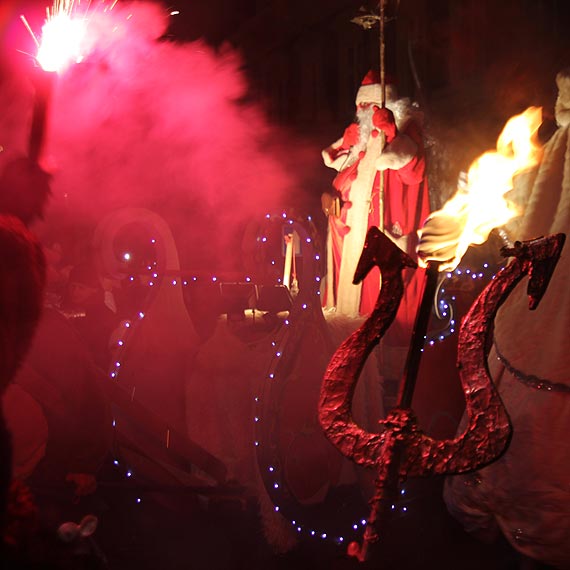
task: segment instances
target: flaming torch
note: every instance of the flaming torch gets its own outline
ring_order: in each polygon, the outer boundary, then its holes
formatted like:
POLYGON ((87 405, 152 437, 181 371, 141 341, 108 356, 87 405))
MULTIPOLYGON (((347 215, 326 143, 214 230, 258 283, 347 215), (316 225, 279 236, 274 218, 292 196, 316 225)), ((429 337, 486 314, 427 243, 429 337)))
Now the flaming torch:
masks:
POLYGON ((540 161, 541 149, 533 142, 536 133, 542 121, 542 109, 538 107, 531 107, 522 113, 511 118, 505 125, 497 141, 496 150, 485 152, 472 163, 468 171, 466 183, 461 185, 454 196, 439 210, 431 214, 420 231, 420 243, 418 250, 421 265, 428 266, 428 260, 439 262, 439 271, 449 271, 457 267, 469 246, 484 243, 493 229, 499 228, 521 213, 519 209, 509 198, 508 194, 512 189, 515 176, 535 166, 540 161))
POLYGON ((515 176, 535 166, 541 158, 541 148, 534 143, 536 133, 542 121, 542 108, 530 107, 524 112, 509 119, 498 138, 495 150, 485 152, 473 161, 468 171, 466 183, 460 185, 455 195, 439 210, 431 214, 420 231, 420 243, 418 247, 419 265, 427 268, 422 299, 417 312, 404 370, 398 401, 398 408, 409 408, 411 404, 430 316, 438 284, 438 272, 455 270, 470 245, 484 244, 492 230, 499 228, 521 213, 519 209, 507 196, 512 189, 515 176))
POLYGON ((34 70, 33 82, 35 89, 35 95, 32 120, 28 150, 30 159, 39 162, 44 145, 49 103, 53 88, 54 74, 62 72, 71 64, 82 60, 82 44, 85 34, 86 22, 84 18, 73 17, 75 10, 75 0, 55 0, 53 6, 46 9, 47 17, 42 29, 41 40, 37 39, 23 14, 20 18, 30 33, 37 47, 37 54, 34 58, 38 65, 34 70))
POLYGON ((346 456, 361 465, 376 468, 375 492, 370 501, 371 508, 362 544, 351 543, 347 552, 362 561, 371 559, 370 546, 377 542, 389 515, 399 480, 404 477, 452 474, 470 471, 493 462, 506 449, 511 431, 508 415, 489 375, 487 366, 488 338, 498 308, 525 274, 530 275, 529 308, 534 309, 543 294, 564 242, 562 234, 503 248, 503 254, 513 256, 513 262, 501 271, 476 300, 461 326, 458 345, 458 367, 466 402, 467 421, 463 432, 452 439, 436 440, 421 431, 411 407, 413 393, 439 270, 455 268, 471 243, 484 243, 492 229, 505 223, 517 213, 505 196, 513 187, 513 176, 537 163, 540 153, 532 140, 541 120, 541 109, 532 108, 508 121, 499 138, 496 151, 485 153, 474 162, 469 170, 466 185, 439 211, 430 216, 422 230, 419 252, 427 269, 425 287, 417 314, 397 404, 379 424, 380 432, 368 433, 354 421, 351 410, 355 386, 365 361, 393 321, 403 293, 402 269, 415 265, 413 261, 376 228, 370 228, 355 276, 355 283, 361 281, 375 264, 380 268, 383 284, 374 310, 362 326, 339 346, 331 359, 324 376, 319 404, 319 420, 329 440, 346 456))
POLYGON ((455 270, 470 245, 484 244, 492 230, 499 228, 521 213, 519 209, 507 196, 512 189, 515 176, 535 166, 541 158, 541 148, 534 143, 536 133, 542 121, 542 108, 530 107, 524 112, 509 119, 498 138, 495 150, 485 152, 473 161, 469 168, 466 182, 461 184, 456 193, 441 209, 431 214, 420 231, 420 243, 418 247, 419 265, 427 268, 422 300, 418 310, 405 366, 403 384, 400 391, 398 407, 410 407, 432 305, 438 284, 437 272, 455 270))

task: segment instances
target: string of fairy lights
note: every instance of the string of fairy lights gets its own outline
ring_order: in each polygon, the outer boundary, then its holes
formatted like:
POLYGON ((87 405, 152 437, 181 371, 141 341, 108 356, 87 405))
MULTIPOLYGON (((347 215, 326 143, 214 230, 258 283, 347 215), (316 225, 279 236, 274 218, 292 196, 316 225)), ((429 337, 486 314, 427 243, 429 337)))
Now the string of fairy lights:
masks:
MULTIPOLYGON (((310 218, 303 220, 291 218, 282 215, 283 221, 297 234, 300 248, 298 254, 303 263, 303 281, 287 317, 271 342, 272 353, 265 376, 258 388, 258 393, 254 396, 255 410, 254 420, 255 436, 254 444, 260 473, 269 497, 273 504, 274 511, 289 521, 295 531, 300 535, 333 542, 340 545, 359 532, 366 524, 365 512, 360 513, 339 532, 328 529, 309 519, 302 506, 297 503, 289 489, 284 474, 283 461, 276 443, 277 417, 269 412, 287 379, 287 370, 290 365, 290 360, 295 358, 294 341, 309 320, 323 318, 320 299, 321 291, 321 255, 310 236, 317 232, 310 218)), ((279 222, 278 218, 267 216, 267 220, 279 222)))
MULTIPOLYGON (((288 344, 297 336, 295 331, 301 330, 307 320, 315 317, 311 311, 321 312, 320 293, 320 254, 314 249, 312 241, 306 237, 313 229, 310 218, 305 221, 294 220, 283 215, 284 221, 294 227, 299 236, 303 249, 301 256, 305 261, 304 279, 308 286, 302 287, 287 318, 271 343, 273 355, 269 363, 265 377, 260 387, 259 394, 254 397, 255 407, 254 423, 256 438, 254 442, 260 471, 275 512, 279 513, 289 520, 294 530, 301 535, 333 542, 339 545, 346 544, 362 532, 367 523, 364 509, 359 513, 341 529, 333 531, 326 529, 312 521, 308 521, 301 505, 295 504, 288 489, 281 460, 271 430, 261 428, 267 421, 263 414, 265 400, 272 397, 272 392, 278 392, 280 383, 287 382, 286 374, 279 374, 286 367, 288 344)), ((437 305, 439 318, 447 321, 445 329, 429 336, 426 340, 426 346, 432 346, 443 341, 455 332, 454 306, 455 296, 447 297, 446 283, 464 274, 474 280, 489 277, 489 264, 485 263, 482 270, 460 269, 447 273, 438 291, 437 305)), ((406 489, 402 486, 399 490, 398 501, 391 505, 392 510, 401 515, 407 514, 410 502, 406 489)), ((263 244, 268 240, 262 239, 263 244)))
MULTIPOLYGON (((283 213, 267 214, 257 239, 258 247, 265 248, 264 260, 276 269, 282 264, 278 251, 284 257, 283 244, 275 244, 275 234, 282 240, 284 235, 296 234, 299 249, 292 254, 302 260, 302 285, 292 300, 291 308, 281 321, 281 325, 268 341, 269 362, 254 399, 254 446, 260 473, 275 512, 284 517, 299 535, 333 542, 338 545, 346 544, 361 534, 367 523, 365 508, 358 512, 339 529, 332 530, 307 518, 304 507, 293 500, 285 478, 282 464, 265 412, 270 408, 271 400, 288 378, 284 372, 289 356, 288 348, 298 331, 311 319, 322 318, 322 305, 321 301, 323 264, 318 233, 311 217, 299 218, 283 213), (281 228, 280 232, 270 231, 271 226, 281 228)), ((426 338, 426 348, 446 340, 456 332, 455 309, 455 295, 448 293, 448 284, 458 279, 483 280, 491 279, 496 269, 485 262, 480 269, 460 267, 444 275, 437 293, 436 316, 445 323, 444 327, 426 338)), ((198 283, 222 284, 223 280, 219 275, 193 275, 186 277, 161 275, 156 258, 147 264, 142 272, 127 274, 127 281, 131 283, 136 281, 155 289, 166 286, 189 287, 198 283)), ((119 337, 116 341, 115 354, 109 372, 110 379, 119 383, 124 365, 124 355, 130 340, 137 332, 145 317, 144 306, 134 317, 121 323, 119 337)), ((391 509, 401 516, 407 515, 412 500, 403 485, 399 490, 398 500, 391 509)), ((120 450, 116 448, 113 463, 129 481, 134 478, 134 472, 120 456, 120 450)), ((133 254, 125 250, 121 255, 126 269, 133 260, 133 254)), ((282 273, 274 272, 276 285, 283 285, 282 273)), ((241 282, 251 284, 255 280, 246 274, 241 282)), ((153 248, 159 245, 155 236, 149 240, 153 248)), ((152 295, 146 295, 146 309, 152 301, 152 295)), ((134 502, 141 503, 143 497, 137 496, 134 502)), ((113 428, 117 430, 117 420, 113 418, 113 428)))

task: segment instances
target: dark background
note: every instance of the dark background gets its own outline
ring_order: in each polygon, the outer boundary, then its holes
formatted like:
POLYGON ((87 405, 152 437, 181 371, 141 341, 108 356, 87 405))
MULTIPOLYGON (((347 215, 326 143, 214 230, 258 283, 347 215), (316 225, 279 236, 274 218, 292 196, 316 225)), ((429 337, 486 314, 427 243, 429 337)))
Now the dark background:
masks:
MULTIPOLYGON (((562 0, 387 0, 386 5, 386 69, 397 81, 400 94, 418 101, 426 114, 425 128, 433 206, 438 207, 454 191, 458 173, 467 169, 474 158, 494 146, 498 135, 508 118, 531 105, 543 106, 545 115, 551 115, 556 96, 555 75, 561 69, 570 65, 570 2, 562 0)), ((229 49, 240 54, 243 70, 249 82, 248 100, 262 106, 271 122, 288 129, 299 141, 315 149, 323 148, 338 138, 354 113, 354 98, 360 82, 368 70, 379 66, 379 42, 378 25, 366 30, 351 21, 356 16, 378 10, 378 1, 370 0, 155 0, 173 13, 165 40, 181 42, 203 41, 221 53, 229 49)), ((17 19, 17 14, 26 14, 34 30, 40 30, 47 0, 5 0, 0 7, 0 23, 17 19)), ((309 192, 314 198, 329 187, 331 172, 321 164, 317 149, 315 154, 316 174, 309 192)))
MULTIPOLYGON (((567 34, 570 21, 569 0, 391 0, 387 6, 386 43, 386 67, 397 79, 401 94, 417 100, 425 110, 430 182, 433 201, 436 206, 453 191, 457 176, 478 154, 492 147, 506 119, 532 105, 542 105, 546 115, 551 114, 556 95, 555 74, 570 63, 570 41, 567 34)), ((173 16, 165 39, 180 42, 202 40, 220 52, 230 49, 239 51, 250 87, 246 98, 262 106, 273 123, 283 127, 314 151, 309 157, 319 173, 313 186, 301 189, 318 206, 318 195, 330 185, 331 171, 320 164, 319 150, 337 138, 354 114, 354 97, 364 73, 379 64, 378 27, 366 31, 351 21, 363 8, 375 8, 377 3, 360 0, 189 0, 162 4, 181 13, 173 16)), ((192 497, 169 496, 167 509, 161 501, 141 513, 130 495, 133 488, 120 484, 109 502, 114 505, 97 535, 114 568, 181 568, 180 561, 196 568, 313 568, 346 568, 355 566, 335 552, 325 557, 322 548, 310 545, 281 557, 266 552, 257 519, 224 505, 206 510, 192 497)), ((466 535, 447 515, 441 502, 440 481, 429 480, 410 492, 416 502, 410 518, 397 522, 390 538, 386 567, 431 568, 430 561, 439 557, 439 568, 482 568, 512 570, 517 561, 510 549, 485 546, 466 535)), ((0 5, 0 16, 44 14, 45 0, 4 0, 0 5)))
MULTIPOLYGON (((506 119, 532 105, 543 106, 545 115, 551 115, 556 95, 555 74, 570 63, 570 43, 567 32, 570 21, 570 3, 563 0, 391 0, 386 4, 386 70, 397 78, 400 94, 417 100, 426 111, 426 128, 432 152, 430 172, 435 205, 452 191, 458 173, 483 151, 493 146, 506 119)), ((262 101, 271 119, 295 130, 299 136, 325 143, 335 139, 354 113, 354 96, 362 78, 369 68, 378 67, 379 55, 378 25, 367 31, 350 20, 362 12, 378 11, 378 3, 360 0, 197 0, 192 2, 174 2, 169 5, 181 13, 172 18, 170 37, 182 41, 203 39, 222 51, 228 44, 242 53, 244 69, 251 83, 251 98, 262 101)))
MULTIPOLYGON (((560 0, 508 0, 501 2, 486 0, 390 0, 386 6, 386 62, 388 70, 396 75, 402 92, 438 107, 438 100, 465 89, 477 91, 492 100, 489 111, 547 101, 553 85, 548 84, 557 69, 568 64, 569 48, 567 29, 570 18, 570 3, 560 0), (418 82, 414 82, 408 53, 412 51, 418 82)), ((337 119, 348 111, 360 79, 369 68, 378 65, 378 28, 364 30, 350 21, 361 12, 378 11, 377 2, 348 0, 279 1, 233 0, 198 0, 191 2, 175 2, 167 4, 181 13, 172 18, 171 36, 180 40, 202 39, 221 49, 226 42, 243 53, 245 68, 255 87, 255 94, 266 98, 275 117, 282 121, 297 124, 310 119, 319 123, 337 119)))

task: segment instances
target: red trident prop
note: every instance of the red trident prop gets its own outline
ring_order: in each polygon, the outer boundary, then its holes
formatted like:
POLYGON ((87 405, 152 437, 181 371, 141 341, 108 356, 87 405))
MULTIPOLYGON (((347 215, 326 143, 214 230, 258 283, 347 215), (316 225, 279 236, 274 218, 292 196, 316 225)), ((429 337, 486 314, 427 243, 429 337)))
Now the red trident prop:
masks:
POLYGON ((325 434, 341 453, 358 464, 377 469, 375 492, 370 502, 371 508, 362 545, 351 545, 350 551, 362 561, 369 557, 369 546, 378 540, 380 527, 385 520, 396 493, 399 481, 402 477, 456 474, 473 470, 493 462, 506 450, 511 434, 509 418, 487 369, 487 339, 497 311, 518 282, 527 274, 530 279, 528 289, 530 310, 536 308, 547 287, 566 238, 562 233, 526 242, 518 242, 511 248, 502 248, 502 255, 515 257, 481 293, 464 319, 459 333, 458 366, 466 403, 467 424, 462 434, 450 440, 435 440, 422 432, 410 407, 437 279, 437 264, 428 265, 426 284, 416 319, 398 404, 380 424, 381 433, 369 433, 356 424, 352 417, 351 406, 358 378, 368 356, 381 339, 395 317, 403 293, 402 270, 406 267, 415 267, 415 263, 377 228, 370 228, 353 281, 360 282, 376 264, 382 273, 382 286, 375 308, 363 325, 341 344, 332 357, 325 373, 319 401, 319 419, 325 434))

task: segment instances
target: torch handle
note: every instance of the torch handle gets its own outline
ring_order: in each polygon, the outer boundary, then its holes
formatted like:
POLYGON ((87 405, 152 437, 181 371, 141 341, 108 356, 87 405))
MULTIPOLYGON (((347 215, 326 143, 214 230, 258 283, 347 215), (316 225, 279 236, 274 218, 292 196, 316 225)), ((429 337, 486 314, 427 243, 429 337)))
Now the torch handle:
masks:
POLYGON ((422 352, 424 347, 431 311, 437 288, 439 263, 429 261, 425 276, 424 287, 420 304, 416 316, 410 346, 408 352, 403 374, 403 378, 398 401, 398 408, 410 408, 412 400, 420 364, 422 352))

